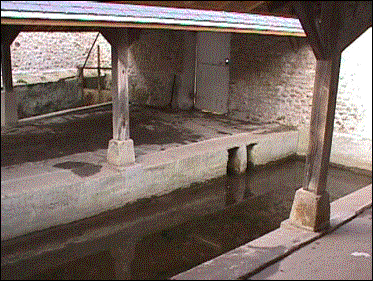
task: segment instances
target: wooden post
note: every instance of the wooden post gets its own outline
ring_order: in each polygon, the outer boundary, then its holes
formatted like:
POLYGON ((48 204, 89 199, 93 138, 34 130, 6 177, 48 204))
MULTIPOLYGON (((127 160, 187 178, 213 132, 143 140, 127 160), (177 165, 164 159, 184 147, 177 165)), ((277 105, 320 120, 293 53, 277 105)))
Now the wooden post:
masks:
POLYGON ((339 55, 329 60, 317 60, 313 99, 313 103, 311 115, 310 139, 306 172, 304 184, 304 189, 313 192, 318 195, 323 194, 326 190, 326 182, 333 134, 334 120, 339 77, 340 61, 341 56, 339 55))
POLYGON ((311 117, 309 146, 305 170, 304 181, 303 187, 297 190, 294 200, 289 220, 284 221, 282 225, 293 225, 313 231, 319 231, 328 227, 330 222, 330 206, 329 195, 326 189, 327 176, 332 142, 335 110, 339 76, 341 53, 336 47, 340 39, 339 33, 343 24, 339 16, 342 11, 339 1, 322 1, 320 11, 317 10, 312 2, 308 1, 292 1, 292 5, 307 35, 308 40, 312 48, 317 60, 311 117))
POLYGON ((327 60, 317 60, 312 109, 311 116, 309 148, 305 170, 304 186, 296 192, 289 220, 285 221, 282 225, 293 225, 313 231, 320 231, 328 227, 330 222, 330 206, 329 195, 326 189, 327 176, 332 142, 335 111, 338 86, 340 63, 341 55, 339 54, 327 60))
POLYGON ((1 61, 2 75, 4 91, 1 98, 2 110, 2 116, 1 126, 8 126, 15 125, 18 121, 18 114, 17 110, 18 106, 17 101, 16 94, 13 88, 12 74, 11 55, 11 50, 10 46, 13 41, 19 33, 21 29, 20 27, 2 26, 1 54, 1 61))
POLYGON ((111 29, 102 29, 102 33, 111 44, 112 48, 112 88, 113 110, 113 138, 109 143, 108 153, 107 158, 109 163, 119 167, 133 164, 135 162, 135 158, 133 142, 130 138, 129 127, 129 89, 128 85, 129 71, 128 63, 129 59, 129 48, 134 39, 133 37, 129 35, 128 29, 124 28, 111 29))
POLYGON ((100 47, 98 44, 97 49, 97 61, 98 65, 97 69, 98 75, 98 103, 102 103, 103 102, 102 98, 103 99, 101 92, 101 85, 100 80, 101 76, 100 61, 100 47))
POLYGON ((112 90, 113 96, 113 139, 118 140, 125 140, 129 139, 129 108, 128 75, 128 46, 124 45, 119 46, 112 46, 112 82, 113 86, 112 90))

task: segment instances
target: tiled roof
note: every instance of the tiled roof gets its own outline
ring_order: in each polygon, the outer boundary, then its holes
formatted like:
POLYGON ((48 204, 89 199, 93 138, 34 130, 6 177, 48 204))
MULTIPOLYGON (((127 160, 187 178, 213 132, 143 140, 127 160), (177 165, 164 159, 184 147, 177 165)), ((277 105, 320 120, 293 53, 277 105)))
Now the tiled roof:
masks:
POLYGON ((208 11, 189 9, 172 8, 124 4, 104 3, 88 1, 1 1, 1 18, 32 19, 72 20, 85 21, 99 21, 148 24, 158 24, 205 27, 262 30, 302 34, 304 32, 298 19, 277 17, 219 11, 208 11))

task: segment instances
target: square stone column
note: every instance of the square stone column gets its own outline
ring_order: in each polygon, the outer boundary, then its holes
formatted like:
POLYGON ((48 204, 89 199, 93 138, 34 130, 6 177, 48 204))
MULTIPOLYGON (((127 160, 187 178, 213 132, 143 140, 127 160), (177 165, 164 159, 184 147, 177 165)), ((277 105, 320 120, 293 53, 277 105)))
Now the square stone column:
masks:
POLYGON ((285 222, 285 225, 288 224, 306 229, 312 231, 318 232, 329 227, 330 219, 330 208, 329 195, 326 191, 322 195, 318 195, 313 192, 301 188, 296 191, 293 203, 292 209, 290 215, 289 220, 285 222))
POLYGON ((121 141, 122 140, 115 140, 113 139, 109 141, 109 143, 107 155, 107 159, 108 163, 109 163, 116 166, 126 166, 134 164, 135 160, 134 145, 132 139, 125 140, 121 141))

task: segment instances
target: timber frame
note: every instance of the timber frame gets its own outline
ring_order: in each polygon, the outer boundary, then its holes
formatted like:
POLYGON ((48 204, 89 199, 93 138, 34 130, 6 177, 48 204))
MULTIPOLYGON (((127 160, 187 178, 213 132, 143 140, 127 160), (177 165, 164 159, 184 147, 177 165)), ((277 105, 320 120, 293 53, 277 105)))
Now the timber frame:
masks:
POLYGON ((340 1, 320 1, 320 3, 308 1, 292 1, 292 6, 304 29, 317 61, 312 104, 310 131, 310 139, 305 170, 303 187, 296 193, 289 220, 289 224, 314 231, 321 231, 329 226, 330 216, 330 207, 329 196, 326 190, 326 185, 332 140, 339 76, 341 55, 342 51, 372 25, 371 20, 372 3, 367 1, 350 2, 340 1), (349 14, 355 14, 353 18, 349 18, 349 14), (358 27, 355 22, 359 22, 358 27))

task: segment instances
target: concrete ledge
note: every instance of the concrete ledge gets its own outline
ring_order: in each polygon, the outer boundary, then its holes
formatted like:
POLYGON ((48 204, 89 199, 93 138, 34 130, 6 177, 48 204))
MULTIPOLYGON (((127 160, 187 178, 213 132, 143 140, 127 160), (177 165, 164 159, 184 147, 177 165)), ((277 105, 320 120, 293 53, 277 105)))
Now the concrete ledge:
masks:
MULTIPOLYGON (((38 163, 28 163, 7 167, 2 167, 1 198, 1 240, 5 240, 36 231, 86 218, 110 210, 118 208, 142 198, 163 195, 176 189, 186 187, 195 182, 200 182, 225 175, 227 171, 228 149, 254 144, 269 143, 278 139, 286 140, 290 139, 297 140, 297 132, 292 131, 265 135, 260 134, 256 135, 247 133, 208 140, 145 155, 136 163, 119 170, 104 162, 105 156, 89 153, 48 160, 49 166, 38 163), (70 162, 84 165, 76 168, 57 168, 70 162)), ((257 162, 264 163, 270 159, 282 159, 284 150, 279 150, 277 154, 272 150, 273 146, 268 148, 263 144, 256 156, 257 162), (271 153, 271 158, 265 158, 266 153, 271 153)), ((290 153, 289 149, 285 154, 290 153)))
MULTIPOLYGON (((372 139, 364 138, 350 135, 346 134, 334 133, 333 135, 330 159, 330 162, 347 167, 352 168, 357 168, 372 171, 372 139)), ((309 127, 300 127, 299 130, 299 134, 297 150, 298 155, 306 156, 308 151, 309 139, 309 127)))
POLYGON ((250 158, 251 162, 255 165, 263 165, 269 162, 276 161, 286 157, 297 153, 298 145, 298 131, 290 131, 288 132, 278 133, 269 135, 263 140, 253 147, 250 158))
POLYGON ((349 195, 339 199, 331 203, 331 213, 330 228, 322 232, 314 232, 298 229, 300 228, 280 228, 229 252, 180 274, 170 278, 173 280, 221 280, 247 278, 284 257, 290 254, 301 247, 330 232, 342 224, 352 219, 372 205, 372 184, 349 195))
POLYGON ((203 181, 224 175, 229 153, 225 150, 216 150, 214 151, 206 151, 193 155, 164 162, 160 161, 157 165, 150 165, 134 164, 121 171, 111 168, 108 164, 92 166, 97 168, 96 173, 86 176, 82 175, 77 169, 65 170, 55 168, 50 172, 46 172, 21 178, 2 181, 1 220, 1 240, 5 240, 32 232, 67 223, 95 215, 105 211, 118 208, 130 202, 155 195, 162 195, 175 189, 188 186, 194 182, 203 181))

